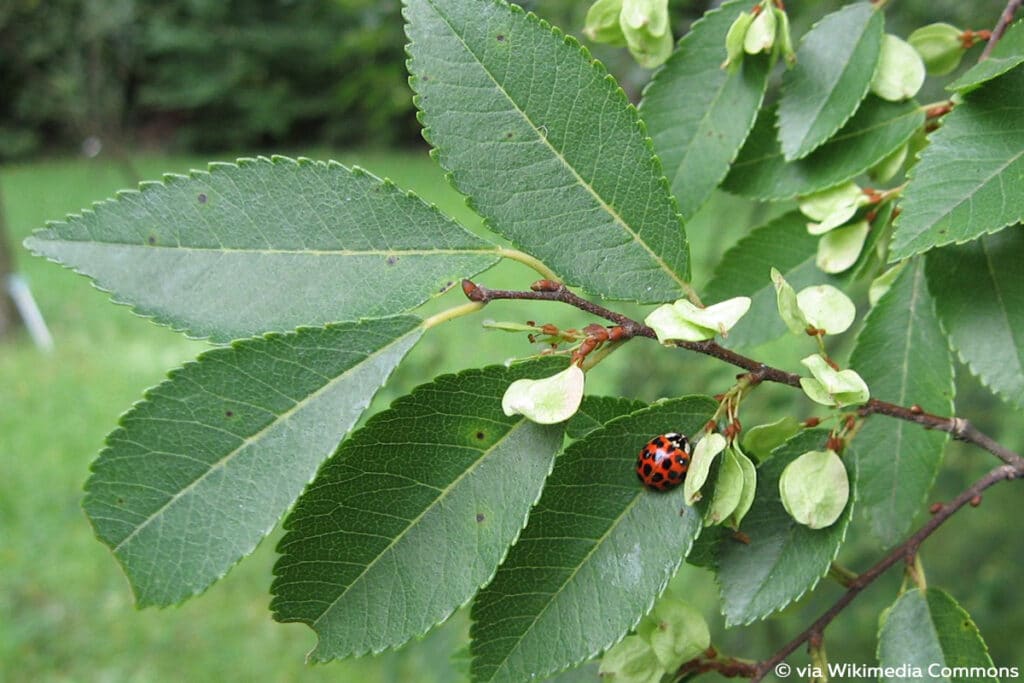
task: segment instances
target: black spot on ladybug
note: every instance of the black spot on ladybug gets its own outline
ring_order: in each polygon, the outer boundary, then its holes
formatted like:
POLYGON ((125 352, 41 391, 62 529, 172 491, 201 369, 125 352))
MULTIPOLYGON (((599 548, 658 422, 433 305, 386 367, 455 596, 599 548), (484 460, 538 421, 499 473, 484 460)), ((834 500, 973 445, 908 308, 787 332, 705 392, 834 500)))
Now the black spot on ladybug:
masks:
POLYGON ((481 523, 485 521, 485 515, 482 513, 477 513, 476 516, 476 521, 477 523, 481 523))
POLYGON ((396 264, 399 260, 397 256, 391 255, 393 256, 388 256, 385 261, 388 266, 396 264))
POLYGON ((655 472, 651 477, 651 480, 656 483, 659 483, 664 480, 664 476, 659 472, 655 472))
POLYGON ((650 464, 644 464, 643 468, 643 472, 645 476, 651 476, 653 469, 650 464))
POLYGON ((226 410, 225 412, 225 416, 229 418, 233 417, 234 415, 233 411, 229 410, 226 410))
POLYGON ((686 457, 682 456, 677 456, 676 461, 677 464, 681 466, 685 466, 688 464, 688 460, 686 457))
POLYGON ((683 473, 677 470, 674 470, 669 472, 668 477, 673 480, 681 478, 681 477, 683 473))
POLYGON ((204 204, 208 202, 208 197, 206 193, 199 193, 197 199, 200 204, 204 204))
POLYGON ((672 470, 673 464, 670 458, 664 458, 661 463, 662 468, 666 470, 672 470))

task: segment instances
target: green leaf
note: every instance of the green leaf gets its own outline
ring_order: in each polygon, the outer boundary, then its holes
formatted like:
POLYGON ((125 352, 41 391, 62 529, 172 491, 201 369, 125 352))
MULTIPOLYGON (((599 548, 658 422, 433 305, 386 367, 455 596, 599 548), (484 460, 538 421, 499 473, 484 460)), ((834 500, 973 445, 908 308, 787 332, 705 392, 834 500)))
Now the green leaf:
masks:
POLYGON ((87 483, 84 507, 99 538, 111 548, 126 572, 140 606, 175 604, 205 589, 258 544, 297 497, 322 462, 361 415, 375 392, 422 334, 419 318, 403 316, 313 328, 239 341, 228 348, 213 349, 171 374, 168 380, 153 389, 120 420, 120 428, 110 434, 87 483))
POLYGON ((726 252, 702 294, 706 300, 718 300, 741 295, 749 296, 752 301, 750 309, 729 333, 725 343, 729 347, 750 348, 784 335, 788 329, 777 311, 776 293, 770 274, 773 267, 778 269, 795 290, 822 283, 838 283, 836 278, 820 272, 815 265, 818 237, 810 235, 806 228, 806 218, 797 211, 792 211, 754 230, 726 252))
POLYGON ((779 111, 779 140, 787 160, 801 159, 819 147, 844 125, 857 110, 868 91, 879 57, 884 31, 884 16, 873 4, 858 1, 824 17, 804 35, 798 47, 796 66, 784 74, 779 111))
POLYGON ((700 514, 684 506, 681 487, 667 493, 657 493, 640 486, 633 471, 634 454, 655 435, 671 431, 695 434, 711 416, 718 405, 708 397, 686 397, 662 402, 615 420, 570 445, 559 458, 525 530, 489 586, 479 593, 472 610, 473 674, 477 681, 516 681, 548 675, 589 658, 614 644, 647 612, 685 556, 701 528, 700 514))
POLYGON ((974 89, 980 85, 1009 71, 1024 62, 1024 19, 1011 25, 997 43, 989 58, 978 63, 947 86, 947 90, 958 92, 962 94, 974 89))
POLYGON ((272 608, 277 621, 307 623, 319 636, 310 658, 319 661, 394 648, 444 620, 490 579, 523 525, 562 444, 562 426, 540 426, 519 416, 507 418, 501 410, 501 395, 513 380, 548 376, 564 365, 564 358, 476 369, 439 377, 400 399, 344 442, 324 465, 284 524, 288 532, 277 547, 281 556, 275 568, 272 608))
POLYGON ((994 666, 982 637, 968 613, 945 591, 934 588, 923 590, 915 588, 902 594, 890 608, 883 612, 879 631, 878 654, 881 667, 891 667, 906 675, 882 677, 881 681, 907 681, 934 680, 981 683, 995 679, 984 674, 984 670, 991 670, 994 666), (954 675, 944 669, 962 667, 962 671, 954 675))
POLYGON ((815 193, 847 181, 866 171, 907 142, 924 121, 924 114, 914 101, 894 103, 869 95, 846 125, 826 143, 805 158, 792 162, 786 162, 774 134, 775 118, 773 109, 763 109, 754 127, 723 185, 724 189, 748 198, 764 200, 778 200, 815 193))
POLYGON ((910 178, 902 200, 890 249, 889 261, 897 261, 945 244, 960 243, 994 232, 1024 220, 1024 194, 1018 189, 1024 174, 1024 68, 1017 68, 967 95, 943 121, 942 127, 930 136, 930 144, 909 174, 910 178))
POLYGON ((585 396, 578 411, 566 424, 566 434, 572 439, 579 439, 614 418, 634 412, 647 406, 644 402, 623 397, 609 396, 585 396))
POLYGON ((90 277, 117 302, 130 304, 134 311, 192 335, 222 342, 268 331, 287 331, 299 326, 386 316, 410 310, 459 280, 487 268, 498 260, 491 245, 471 234, 416 197, 365 172, 338 164, 277 158, 242 159, 236 164, 212 164, 208 172, 193 171, 190 176, 167 175, 162 182, 144 183, 139 191, 129 191, 35 233, 24 242, 29 249, 90 277))
POLYGON ((939 317, 961 359, 982 382, 1005 400, 1018 408, 1024 408, 1024 279, 1020 275, 1020 267, 1024 260, 1024 229, 1018 226, 961 246, 933 250, 927 256, 926 273, 930 290, 935 300, 939 317))
MULTIPOLYGON (((850 366, 858 371, 871 389, 872 397, 902 405, 916 404, 931 414, 949 415, 953 413, 953 368, 947 340, 940 327, 925 279, 924 263, 919 259, 910 263, 867 316, 851 356, 850 366)), ((886 546, 892 546, 906 535, 923 504, 938 471, 948 434, 942 432, 922 429, 919 425, 878 415, 868 418, 856 436, 859 501, 874 535, 886 546)), ((972 298, 979 296, 972 286, 972 298)))
MULTIPOLYGON (((845 511, 836 523, 825 529, 813 530, 796 522, 784 509, 779 495, 779 479, 786 466, 805 452, 822 448, 828 435, 826 430, 810 430, 799 433, 775 450, 770 458, 759 466, 755 501, 739 529, 750 537, 750 544, 723 542, 717 548, 717 574, 727 626, 746 624, 779 610, 814 587, 820 578, 826 574, 843 540, 851 517, 856 488, 856 482, 851 471, 851 495, 845 511)), ((853 469, 848 458, 844 458, 848 471, 853 469)))
POLYGON ((732 23, 751 4, 745 0, 734 0, 707 14, 693 25, 663 68, 657 72, 644 93, 639 112, 646 123, 684 218, 689 218, 702 206, 727 173, 731 164, 753 125, 766 88, 769 60, 764 57, 747 57, 734 69, 722 69, 725 37, 732 23))
POLYGON ((678 211, 636 112, 614 80, 577 44, 535 17, 501 0, 405 0, 411 79, 427 137, 455 187, 469 197, 471 205, 486 218, 490 227, 545 263, 569 283, 605 297, 655 303, 678 299, 687 288, 689 273, 688 246, 678 211))

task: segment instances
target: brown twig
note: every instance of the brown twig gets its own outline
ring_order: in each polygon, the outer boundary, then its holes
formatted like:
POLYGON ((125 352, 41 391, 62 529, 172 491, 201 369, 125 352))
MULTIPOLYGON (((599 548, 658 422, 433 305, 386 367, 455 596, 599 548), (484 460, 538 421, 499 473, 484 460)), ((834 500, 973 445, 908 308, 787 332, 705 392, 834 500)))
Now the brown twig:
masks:
POLYGON ((1024 0, 1009 0, 1000 16, 996 25, 992 31, 988 41, 979 58, 979 62, 988 58, 997 43, 1001 38, 1012 21, 1017 10, 1024 4, 1024 0))
POLYGON ((843 595, 813 623, 769 658, 757 664, 752 679, 756 682, 761 680, 798 648, 813 637, 820 636, 825 628, 867 587, 894 565, 901 561, 912 560, 922 543, 936 530, 955 513, 975 499, 986 489, 1001 481, 1014 479, 1024 476, 1024 469, 1008 465, 1003 465, 993 469, 950 502, 943 505, 936 512, 922 527, 870 568, 857 576, 843 595))
MULTIPOLYGON (((963 418, 932 415, 917 405, 905 407, 872 398, 857 411, 861 417, 880 414, 918 424, 927 429, 945 431, 956 439, 971 443, 995 455, 1006 463, 992 470, 948 503, 932 506, 930 519, 924 525, 865 572, 844 577, 848 582, 846 592, 812 624, 769 658, 755 664, 706 654, 684 663, 676 672, 675 678, 711 671, 727 676, 751 678, 758 682, 803 644, 821 638, 825 629, 864 589, 901 560, 912 561, 922 543, 951 516, 966 505, 977 505, 984 490, 1001 481, 1024 477, 1024 459, 979 430, 963 418)), ((636 336, 657 338, 653 329, 639 322, 576 295, 561 283, 545 279, 534 284, 529 291, 493 290, 464 279, 463 291, 471 301, 483 303, 499 299, 551 301, 564 303, 615 323, 621 330, 618 338, 623 341, 636 336)), ((799 376, 754 360, 707 340, 700 342, 674 342, 679 347, 714 357, 749 371, 752 381, 768 381, 799 387, 799 376)))
MULTIPOLYGON (((543 279, 531 286, 531 291, 493 290, 464 279, 462 285, 464 293, 471 301, 485 303, 497 299, 553 301, 567 304, 615 323, 622 328, 621 340, 639 336, 656 339, 656 334, 653 329, 628 317, 580 297, 572 292, 563 284, 543 279)), ((1024 472, 1024 459, 977 429, 966 418, 944 417, 926 413, 916 406, 906 407, 872 398, 858 412, 863 417, 880 414, 915 423, 927 428, 949 433, 956 439, 971 443, 992 453, 1008 464, 1024 472)), ((800 376, 765 364, 721 346, 712 340, 696 342, 674 341, 678 347, 717 358, 749 372, 755 381, 767 381, 794 387, 800 387, 800 376)))

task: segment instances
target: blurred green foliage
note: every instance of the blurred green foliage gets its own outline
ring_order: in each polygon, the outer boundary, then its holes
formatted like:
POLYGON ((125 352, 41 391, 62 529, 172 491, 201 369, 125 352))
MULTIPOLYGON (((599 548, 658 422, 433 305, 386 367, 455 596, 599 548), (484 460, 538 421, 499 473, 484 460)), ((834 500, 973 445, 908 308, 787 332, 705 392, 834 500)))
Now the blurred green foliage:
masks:
POLYGON ((399 3, 364 0, 269 0, 265 2, 202 0, 163 2, 156 0, 13 0, 0 4, 0 91, 8 95, 0 99, 0 159, 22 157, 48 147, 76 144, 90 135, 118 145, 128 142, 174 144, 182 148, 204 150, 302 143, 350 144, 372 140, 379 145, 419 139, 406 79, 399 3))

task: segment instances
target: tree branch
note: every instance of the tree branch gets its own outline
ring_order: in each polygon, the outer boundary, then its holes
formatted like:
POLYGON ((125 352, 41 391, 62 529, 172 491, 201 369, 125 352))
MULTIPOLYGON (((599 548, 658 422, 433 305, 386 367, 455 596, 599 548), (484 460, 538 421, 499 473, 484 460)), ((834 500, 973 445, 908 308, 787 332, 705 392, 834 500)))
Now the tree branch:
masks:
POLYGON ((850 588, 810 626, 775 653, 772 657, 756 664, 751 680, 760 681, 799 647, 813 637, 820 636, 825 628, 867 587, 894 565, 902 560, 911 561, 924 541, 957 511, 976 500, 986 489, 1001 481, 1015 479, 1024 476, 1024 469, 1008 465, 1002 465, 990 471, 950 502, 940 506, 928 522, 874 565, 851 582, 850 588))
MULTIPOLYGON (((535 282, 530 291, 493 290, 464 279, 461 287, 471 301, 483 303, 498 299, 551 301, 563 303, 618 324, 622 329, 621 341, 637 336, 657 339, 653 329, 624 315, 582 298, 570 291, 565 285, 549 280, 535 282)), ((976 428, 965 418, 937 416, 927 413, 917 406, 905 407, 872 398, 857 411, 863 417, 880 414, 918 424, 925 428, 947 432, 956 439, 970 443, 990 452, 1019 471, 1024 472, 1024 458, 999 443, 976 428)), ((765 364, 721 346, 712 340, 697 342, 674 341, 678 347, 713 357, 745 370, 757 381, 768 381, 794 387, 800 387, 800 376, 765 364)))
POLYGON ((1016 12, 1021 6, 1024 0, 1008 0, 1007 4, 1002 12, 996 25, 992 31, 989 39, 979 58, 979 62, 988 58, 995 46, 1001 38, 1012 21, 1016 12))
MULTIPOLYGON (((1001 481, 1024 477, 1024 459, 973 426, 965 418, 936 416, 925 412, 917 405, 905 407, 872 398, 857 411, 863 417, 880 414, 918 424, 925 428, 945 431, 956 439, 971 443, 995 455, 1005 463, 989 472, 950 502, 932 507, 929 521, 865 572, 849 578, 847 591, 813 623, 768 659, 753 665, 736 659, 702 656, 684 663, 675 673, 676 678, 714 670, 725 676, 752 678, 756 682, 760 681, 799 647, 813 639, 820 639, 825 628, 867 587, 899 561, 912 561, 922 543, 956 512, 969 504, 976 505, 983 491, 1001 481)), ((614 323, 622 329, 616 338, 623 341, 636 336, 658 338, 653 330, 644 324, 574 294, 563 284, 550 280, 542 280, 533 284, 530 291, 493 290, 464 279, 461 287, 468 299, 484 304, 497 299, 550 301, 564 303, 614 323)), ((708 340, 701 342, 674 342, 679 347, 714 357, 748 371, 756 381, 768 381, 799 387, 799 376, 764 364, 708 340)))

